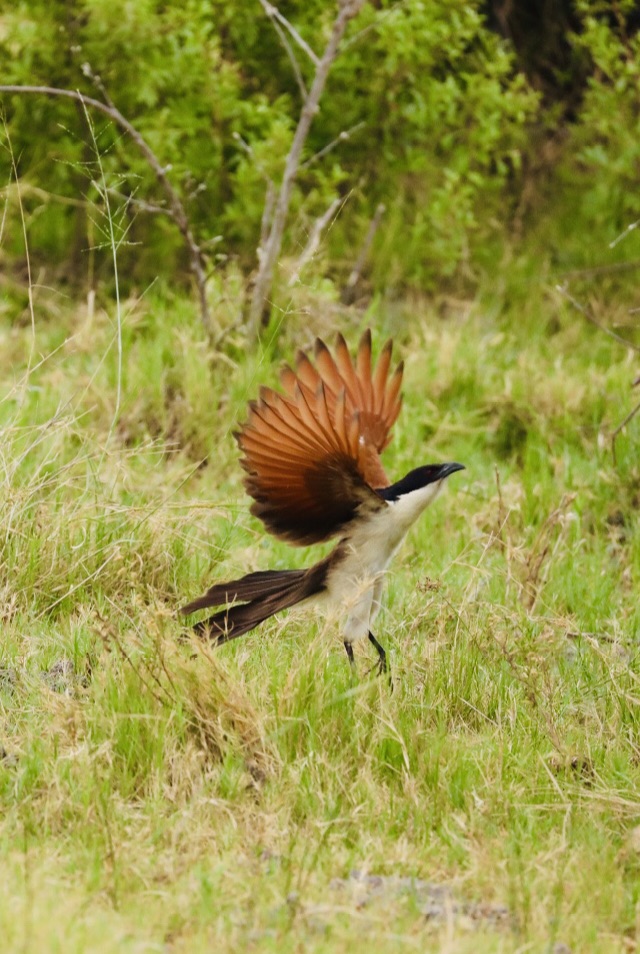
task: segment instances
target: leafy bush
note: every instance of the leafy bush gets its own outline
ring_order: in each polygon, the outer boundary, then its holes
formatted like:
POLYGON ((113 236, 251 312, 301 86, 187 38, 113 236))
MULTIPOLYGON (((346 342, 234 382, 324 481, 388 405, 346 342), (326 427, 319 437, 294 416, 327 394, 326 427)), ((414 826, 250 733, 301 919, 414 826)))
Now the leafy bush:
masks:
POLYGON ((637 95, 640 84, 640 33, 627 30, 627 17, 637 5, 628 1, 619 5, 618 16, 611 18, 595 15, 603 11, 591 0, 580 0, 578 8, 583 18, 583 30, 572 38, 576 47, 592 60, 593 67, 580 113, 579 122, 573 127, 565 160, 564 172, 569 165, 581 191, 580 212, 598 230, 609 229, 608 239, 612 240, 640 215, 640 191, 638 187, 638 170, 640 166, 640 102, 637 95))
MULTIPOLYGON (((350 263, 379 201, 389 208, 375 250, 376 282, 428 284, 438 274, 451 274, 466 256, 474 233, 481 233, 478 209, 495 208, 518 166, 527 120, 536 110, 536 99, 515 70, 505 43, 488 31, 475 3, 446 0, 397 4, 387 1, 366 7, 354 23, 332 72, 306 151, 306 161, 337 138, 337 147, 302 169, 291 211, 299 227, 290 235, 288 252, 296 255, 309 227, 339 193, 349 197, 329 235, 332 258, 350 263)), ((83 64, 99 77, 111 99, 147 140, 181 192, 200 240, 224 257, 236 257, 247 272, 254 264, 268 179, 278 181, 303 101, 288 56, 273 26, 258 6, 209 0, 185 0, 181 3, 80 0, 22 0, 0 18, 0 53, 5 63, 4 82, 62 87, 101 97, 83 64)), ((31 254, 40 262, 58 262, 76 279, 84 268, 86 247, 101 246, 102 176, 120 217, 122 274, 144 283, 159 274, 178 275, 185 264, 178 231, 165 219, 140 213, 134 199, 162 200, 151 170, 124 133, 101 115, 86 116, 79 105, 52 98, 16 95, 5 99, 8 133, 19 168, 28 218, 31 254)), ((295 2, 282 5, 282 10, 316 52, 321 52, 336 9, 333 4, 295 2)), ((308 86, 315 67, 297 48, 302 73, 308 86)), ((13 231, 14 252, 20 240, 17 227, 13 231)), ((98 247, 90 263, 101 265, 98 247)))

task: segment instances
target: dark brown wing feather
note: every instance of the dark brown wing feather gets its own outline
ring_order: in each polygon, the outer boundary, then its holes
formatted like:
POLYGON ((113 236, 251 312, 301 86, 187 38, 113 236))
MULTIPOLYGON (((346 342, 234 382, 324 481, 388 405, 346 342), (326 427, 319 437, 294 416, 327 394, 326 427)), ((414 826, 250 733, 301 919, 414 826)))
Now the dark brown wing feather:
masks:
POLYGON ((391 341, 385 345, 376 368, 372 371, 370 331, 361 338, 355 366, 342 336, 338 336, 334 356, 319 338, 315 347, 315 365, 303 351, 298 353, 295 370, 284 368, 281 379, 286 395, 262 387, 258 401, 249 404, 249 418, 236 437, 244 456, 240 461, 247 474, 244 484, 254 500, 251 512, 263 521, 269 531, 299 546, 326 540, 340 532, 363 506, 376 509, 382 503, 372 489, 390 485, 380 462, 380 453, 390 440, 390 431, 400 409, 401 364, 390 379, 391 341))

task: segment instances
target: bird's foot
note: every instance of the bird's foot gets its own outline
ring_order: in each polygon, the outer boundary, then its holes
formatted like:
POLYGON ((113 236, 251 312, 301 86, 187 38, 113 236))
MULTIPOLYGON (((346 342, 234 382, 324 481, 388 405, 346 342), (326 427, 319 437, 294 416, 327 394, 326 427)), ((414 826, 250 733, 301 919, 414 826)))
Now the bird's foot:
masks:
POLYGON ((344 645, 349 661, 351 667, 354 668, 355 666, 355 662, 352 644, 345 640, 344 645))
POLYGON ((376 649, 379 658, 377 663, 368 671, 371 672, 376 669, 379 676, 385 674, 389 677, 388 678, 391 690, 393 690, 393 684, 388 663, 386 651, 369 630, 368 636, 369 640, 376 649))
POLYGON ((350 666, 350 670, 352 681, 357 679, 357 668, 355 662, 354 654, 352 644, 345 640, 344 645, 349 661, 350 666))

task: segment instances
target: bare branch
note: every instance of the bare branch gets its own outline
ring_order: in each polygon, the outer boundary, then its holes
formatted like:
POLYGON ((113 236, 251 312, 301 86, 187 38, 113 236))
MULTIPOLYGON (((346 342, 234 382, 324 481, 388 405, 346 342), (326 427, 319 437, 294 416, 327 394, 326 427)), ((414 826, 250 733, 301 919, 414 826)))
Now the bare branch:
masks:
POLYGON ((308 159, 300 164, 300 169, 305 169, 321 159, 338 145, 349 140, 354 133, 366 125, 362 120, 349 129, 341 132, 337 137, 308 159))
POLYGON ((346 300, 351 297, 356 286, 360 278, 368 257, 373 241, 381 220, 386 210, 384 203, 379 203, 372 218, 356 262, 350 274, 345 287, 343 296, 346 300))
POLYGON ((319 108, 319 103, 331 66, 337 55, 340 43, 349 21, 356 16, 366 0, 342 0, 323 54, 318 63, 309 94, 304 104, 287 158, 268 239, 263 248, 263 256, 259 266, 249 311, 248 333, 254 340, 258 334, 267 298, 271 287, 275 266, 281 247, 285 223, 290 203, 293 186, 299 169, 302 151, 313 119, 319 108))
POLYGON ((111 195, 123 202, 127 206, 131 206, 143 212, 151 214, 157 214, 172 217, 171 211, 168 207, 148 202, 131 195, 127 195, 112 187, 108 187, 106 191, 111 195))
POLYGON ((567 291, 566 286, 556 285, 556 290, 564 297, 592 324, 600 330, 621 344, 636 351, 640 351, 640 346, 637 345, 608 328, 597 320, 590 310, 584 306, 579 302, 567 291))
POLYGON ((259 0, 263 8, 271 20, 274 28, 291 63, 295 78, 299 88, 303 101, 307 98, 307 89, 297 60, 294 52, 281 25, 273 12, 275 9, 264 0, 259 0))
POLYGON ((399 0, 386 10, 377 10, 377 14, 374 20, 355 33, 345 41, 343 48, 344 50, 361 41, 362 38, 372 31, 379 30, 380 26, 384 21, 397 15, 403 6, 408 6, 410 0, 399 0))
POLYGON ((0 93, 33 94, 65 98, 81 103, 85 108, 89 107, 99 111, 110 118, 129 135, 145 158, 163 189, 167 197, 169 205, 168 213, 180 231, 189 252, 191 270, 197 285, 202 322, 207 333, 212 334, 212 324, 206 297, 205 257, 192 232, 183 203, 167 176, 167 169, 162 165, 149 145, 138 131, 113 104, 103 102, 77 91, 45 86, 0 85, 0 93))
MULTIPOLYGON (((621 423, 617 426, 612 435, 611 443, 612 445, 612 454, 614 466, 617 466, 616 449, 616 440, 619 435, 626 426, 635 416, 640 410, 640 402, 627 415, 621 423)), ((638 384, 640 377, 634 384, 638 384)))
POLYGON ((634 222, 629 224, 620 235, 616 237, 613 241, 609 243, 609 248, 611 249, 615 248, 618 244, 640 225, 640 219, 634 222))
POLYGON ((315 222, 310 232, 307 243, 300 256, 295 270, 288 282, 290 287, 298 282, 301 271, 317 252, 319 246, 322 233, 342 205, 346 202, 346 198, 336 197, 325 212, 315 222))
POLYGON ((640 268, 640 259, 635 259, 622 262, 619 262, 585 268, 572 269, 561 273, 563 278, 568 279, 579 277, 594 277, 599 275, 635 270, 640 268))
MULTIPOLYGON (((582 305, 567 292, 566 287, 557 285, 556 288, 589 322, 619 343, 635 351, 640 351, 640 347, 619 335, 600 323, 585 306, 582 305)), ((615 429, 611 437, 611 447, 614 466, 617 466, 616 445, 616 440, 625 427, 636 415, 640 410, 640 402, 632 409, 615 429)), ((640 376, 631 384, 634 387, 640 384, 640 376)), ((635 223, 634 227, 640 223, 635 223)))
POLYGON ((274 26, 277 30, 276 22, 287 30, 298 45, 307 55, 311 60, 316 68, 320 65, 320 60, 314 52, 293 26, 281 13, 277 8, 266 0, 259 0, 260 4, 268 17, 274 21, 274 26))
POLYGON ((273 187, 273 181, 264 168, 261 162, 257 159, 254 151, 250 144, 236 131, 233 131, 232 137, 252 160, 256 169, 265 182, 273 187))
POLYGON ((261 222, 260 239, 260 243, 258 249, 258 258, 261 259, 268 237, 272 219, 276 196, 275 188, 272 181, 268 179, 265 200, 261 222))
POLYGON ((54 202, 63 205, 84 209, 88 208, 91 204, 87 199, 78 199, 71 197, 62 196, 56 193, 53 193, 27 182, 20 183, 20 191, 23 197, 28 196, 32 196, 44 202, 54 202))

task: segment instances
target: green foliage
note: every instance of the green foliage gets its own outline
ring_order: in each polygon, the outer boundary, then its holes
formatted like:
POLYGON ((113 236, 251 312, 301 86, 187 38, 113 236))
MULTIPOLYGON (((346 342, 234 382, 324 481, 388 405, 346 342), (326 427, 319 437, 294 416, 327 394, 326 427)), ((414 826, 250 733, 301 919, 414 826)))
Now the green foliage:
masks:
MULTIPOLYGON (((337 196, 345 199, 324 237, 322 252, 302 276, 303 283, 321 270, 339 284, 353 264, 378 204, 386 206, 370 255, 369 274, 376 289, 411 285, 428 290, 444 279, 474 279, 484 270, 493 280, 512 213, 548 266, 575 267, 619 260, 606 247, 640 216, 636 177, 640 137, 637 93, 640 52, 634 3, 610 5, 582 0, 570 16, 581 28, 562 39, 574 68, 574 106, 559 122, 560 104, 543 105, 526 82, 508 45, 487 27, 479 2, 439 0, 431 2, 368 2, 348 31, 313 123, 293 196, 282 261, 298 257, 315 223, 337 196)), ((291 61, 273 24, 257 5, 208 0, 185 0, 183 4, 44 0, 22 0, 0 15, 0 46, 5 82, 51 85, 102 98, 101 86, 150 144, 182 197, 195 233, 220 273, 232 266, 246 277, 254 267, 269 182, 277 189, 303 101, 291 61)), ((5 125, 0 156, 2 182, 12 181, 12 154, 18 166, 20 192, 10 184, 2 247, 19 261, 24 253, 19 206, 22 201, 34 269, 92 287, 112 275, 107 220, 115 226, 124 288, 143 287, 161 275, 164 282, 186 278, 187 255, 177 228, 166 216, 150 214, 139 202, 167 202, 149 166, 127 135, 102 115, 61 99, 15 95, 4 98, 5 125), (111 190, 106 209, 104 184, 111 190)), ((333 4, 292 2, 281 8, 316 54, 322 50, 336 12, 333 4)), ((313 79, 314 64, 291 40, 306 88, 313 79)))
MULTIPOLYGON (((512 57, 504 44, 486 28, 477 3, 445 0, 427 4, 414 0, 400 4, 387 0, 378 6, 367 4, 351 29, 330 77, 305 153, 306 161, 336 139, 336 148, 302 168, 294 196, 288 252, 297 255, 310 227, 338 194, 349 197, 330 233, 330 255, 349 266, 380 200, 388 209, 374 255, 377 283, 430 285, 437 274, 451 274, 468 258, 470 245, 492 228, 485 210, 498 210, 507 184, 517 175, 526 124, 536 110, 536 98, 515 71, 512 57)), ((181 4, 117 0, 106 5, 95 0, 22 0, 0 20, 0 53, 5 63, 4 82, 78 89, 99 99, 101 82, 112 100, 147 140, 181 193, 199 238, 224 258, 238 258, 246 271, 254 265, 268 179, 278 183, 303 101, 288 56, 271 22, 257 6, 210 0, 188 0, 181 4)), ((174 225, 140 211, 134 200, 165 201, 150 169, 127 136, 102 115, 86 115, 79 105, 43 96, 13 96, 5 100, 8 136, 18 161, 34 263, 59 262, 76 279, 86 269, 106 268, 108 255, 100 253, 104 198, 95 186, 98 154, 121 219, 121 270, 125 279, 146 283, 162 273, 168 277, 184 267, 184 251, 174 225)), ((321 51, 336 11, 333 4, 288 3, 282 9, 317 54, 321 51)), ((16 252, 21 242, 14 200, 10 243, 16 252)), ((314 66, 296 47, 303 76, 309 85, 314 66)))
MULTIPOLYGON (((513 246, 501 259, 500 275, 489 279, 509 283, 525 309, 533 284, 564 282, 570 277, 573 293, 582 301, 595 295, 601 300, 620 301, 621 285, 606 280, 606 271, 636 260, 640 246, 635 225, 640 217, 640 199, 637 187, 637 171, 640 160, 640 112, 637 93, 639 79, 640 39, 637 4, 627 2, 614 5, 591 0, 574 4, 579 28, 567 36, 576 66, 571 74, 573 88, 570 113, 552 104, 541 117, 543 123, 534 130, 526 161, 525 186, 518 216, 522 239, 513 257, 513 246), (603 269, 597 284, 577 281, 576 270, 603 269)), ((484 270, 492 277, 492 263, 498 254, 494 243, 488 243, 482 253, 484 270)))
POLYGON ((593 71, 588 81, 579 121, 572 130, 563 171, 579 177, 581 220, 593 230, 614 239, 640 215, 640 196, 637 186, 637 175, 640 162, 640 103, 638 97, 640 82, 640 32, 629 32, 625 19, 637 6, 629 2, 621 4, 616 17, 608 19, 602 16, 602 5, 589 0, 583 0, 578 6, 583 18, 583 30, 572 38, 575 46, 593 62, 593 71))
POLYGON ((487 30, 475 6, 469 3, 388 4, 377 21, 371 9, 368 16, 378 26, 369 42, 360 42, 336 64, 331 84, 357 93, 350 108, 337 97, 328 98, 340 108, 336 118, 347 115, 354 124, 360 115, 367 126, 354 140, 351 154, 365 151, 364 176, 357 195, 360 219, 371 216, 370 196, 389 205, 376 258, 376 279, 382 286, 409 281, 423 287, 433 284, 436 276, 449 275, 469 257, 469 246, 490 228, 490 210, 497 211, 507 183, 517 174, 526 125, 536 110, 536 98, 515 71, 512 57, 501 41, 487 30), (482 222, 477 215, 483 209, 482 222))

